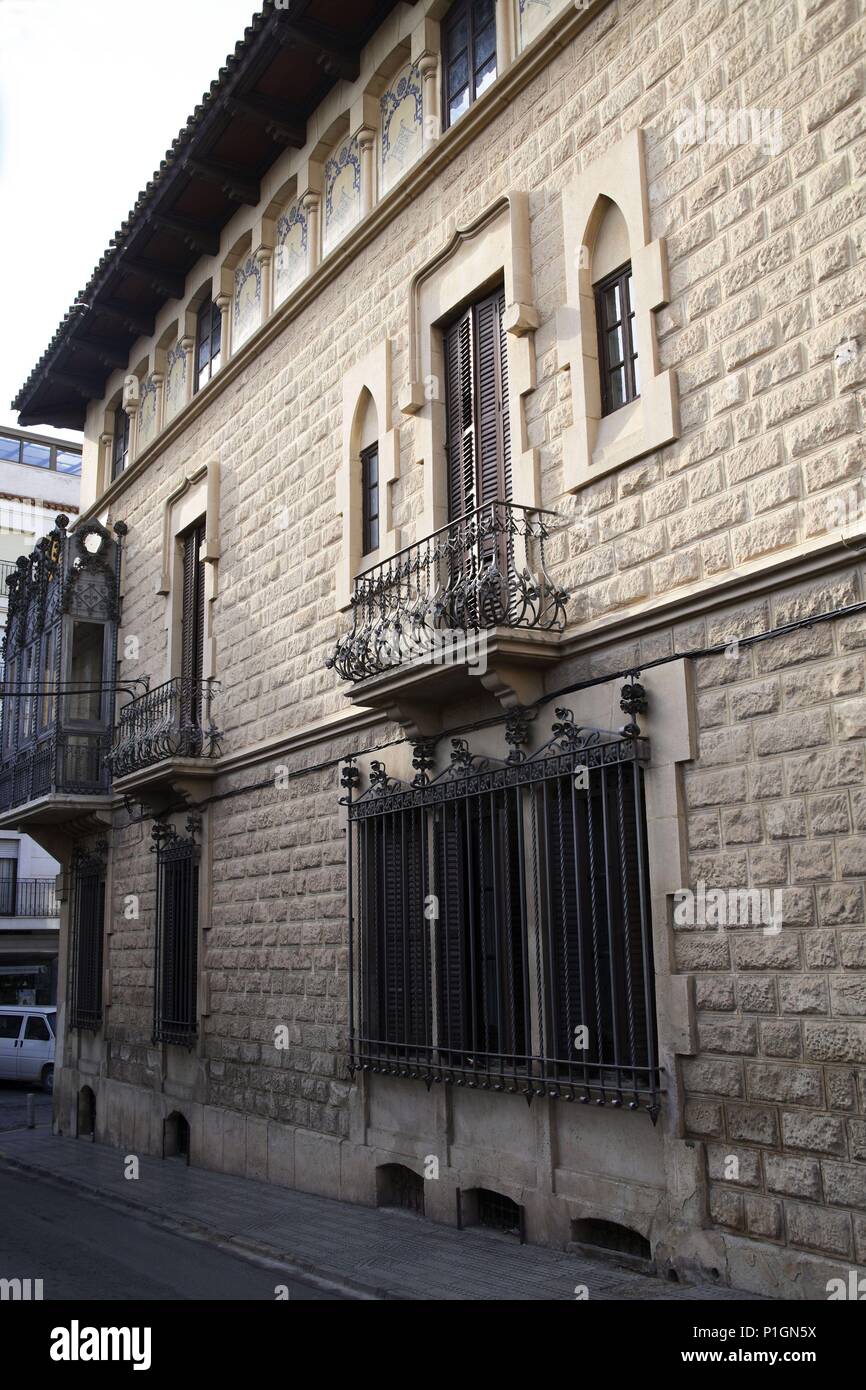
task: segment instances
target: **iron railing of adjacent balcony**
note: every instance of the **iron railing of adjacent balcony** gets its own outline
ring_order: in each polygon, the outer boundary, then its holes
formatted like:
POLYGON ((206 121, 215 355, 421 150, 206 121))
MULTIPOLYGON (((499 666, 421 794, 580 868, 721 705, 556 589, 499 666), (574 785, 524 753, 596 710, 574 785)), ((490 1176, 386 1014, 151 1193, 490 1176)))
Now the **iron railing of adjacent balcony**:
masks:
POLYGON ((357 681, 421 658, 428 660, 453 647, 456 634, 479 633, 497 627, 562 632, 569 595, 547 573, 547 542, 561 519, 556 513, 497 501, 488 503, 370 569, 356 579, 352 601, 352 627, 340 640, 327 664, 347 680, 357 681))
POLYGON ((53 734, 29 748, 23 749, 0 766, 0 813, 49 795, 102 795, 109 791, 110 779, 105 760, 109 745, 107 735, 75 734, 53 734))
POLYGON ((59 916, 59 905, 57 900, 55 880, 19 879, 0 880, 0 917, 18 917, 45 918, 59 916))
POLYGON ((197 681, 184 678, 175 678, 129 702, 120 712, 117 738, 108 758, 114 777, 118 778, 146 768, 173 757, 212 758, 218 755, 220 734, 213 721, 213 701, 217 683, 212 679, 197 681))

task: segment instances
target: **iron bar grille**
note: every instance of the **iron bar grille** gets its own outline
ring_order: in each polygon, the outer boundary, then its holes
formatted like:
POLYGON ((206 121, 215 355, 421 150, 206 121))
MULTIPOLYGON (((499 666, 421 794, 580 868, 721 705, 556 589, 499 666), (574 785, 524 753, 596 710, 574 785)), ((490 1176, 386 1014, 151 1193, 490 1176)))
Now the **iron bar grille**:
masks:
POLYGON ((114 775, 118 778, 153 765, 171 757, 210 758, 218 756, 220 735, 213 722, 212 709, 216 682, 211 679, 201 681, 178 677, 131 701, 120 712, 117 738, 108 758, 114 775))
POLYGON ((564 629, 568 594, 556 585, 547 572, 547 546, 554 524, 560 520, 556 514, 493 500, 356 577, 351 603, 352 627, 342 636, 327 664, 346 680, 358 681, 417 659, 440 659, 457 634, 476 633, 498 627, 560 632, 564 629))
POLYGON ((188 823, 190 837, 181 837, 174 828, 157 821, 153 831, 157 861, 157 932, 156 941, 153 1040, 191 1047, 197 1034, 198 908, 199 882, 199 850, 194 839, 193 817, 188 823))
POLYGON ((411 785, 391 779, 381 764, 373 764, 369 789, 353 798, 358 769, 346 772, 349 791, 350 1068, 463 1086, 641 1108, 658 1115, 659 1085, 643 783, 646 739, 575 726, 569 711, 560 711, 554 738, 532 757, 514 751, 505 762, 474 757, 463 740, 453 740, 452 767, 431 781, 421 771, 411 785))
POLYGON ((12 877, 0 879, 0 916, 16 917, 47 918, 59 916, 59 906, 57 901, 55 880, 20 879, 12 877))
POLYGON ((105 735, 75 734, 52 734, 30 748, 19 752, 0 766, 0 813, 48 795, 105 795, 110 789, 110 776, 106 764, 109 742, 105 735))
POLYGON ((69 1028, 84 1031, 98 1031, 102 1024, 103 1013, 102 998, 103 949, 105 904, 105 858, 103 854, 86 855, 81 852, 74 857, 72 869, 69 976, 69 1028))

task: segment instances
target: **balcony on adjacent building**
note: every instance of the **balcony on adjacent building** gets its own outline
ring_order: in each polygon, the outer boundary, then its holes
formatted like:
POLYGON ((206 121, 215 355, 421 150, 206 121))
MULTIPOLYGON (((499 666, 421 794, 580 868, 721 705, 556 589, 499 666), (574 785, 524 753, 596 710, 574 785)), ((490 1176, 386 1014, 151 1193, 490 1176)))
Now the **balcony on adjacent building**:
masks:
POLYGON ((328 665, 353 684, 352 699, 358 703, 382 706, 418 702, 431 707, 449 690, 453 693, 474 676, 507 704, 528 701, 538 690, 542 669, 558 660, 557 646, 566 621, 567 594, 548 573, 548 543, 563 521, 556 513, 497 501, 486 504, 357 576, 351 603, 351 627, 339 640, 328 665))
POLYGON ((220 753, 220 734, 213 720, 213 703, 218 684, 212 678, 201 681, 178 677, 132 700, 121 710, 114 744, 108 756, 115 792, 158 804, 179 795, 194 799, 205 792, 214 774, 213 761, 220 753))
POLYGON ((60 911, 55 879, 24 879, 13 877, 0 881, 0 919, 9 918, 49 918, 58 917, 60 911))

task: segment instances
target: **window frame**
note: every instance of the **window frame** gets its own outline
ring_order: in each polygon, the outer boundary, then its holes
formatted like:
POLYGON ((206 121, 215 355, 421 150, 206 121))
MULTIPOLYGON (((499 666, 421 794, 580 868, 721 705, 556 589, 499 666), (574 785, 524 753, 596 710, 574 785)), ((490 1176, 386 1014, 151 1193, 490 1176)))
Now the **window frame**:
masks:
POLYGON ((597 332, 600 392, 603 418, 608 416, 640 399, 639 372, 636 367, 638 356, 634 327, 636 316, 632 289, 633 277, 632 264, 629 260, 594 285, 593 290, 597 332), (623 357, 620 362, 612 364, 608 348, 608 335, 619 327, 622 331, 623 357), (605 311, 606 295, 612 289, 619 289, 621 318, 608 322, 605 311), (620 370, 624 371, 625 397, 621 402, 614 403, 611 382, 613 373, 620 370), (628 310, 622 314, 623 305, 628 310))
MULTIPOLYGON (((477 0, 457 0, 441 23, 442 79, 442 129, 447 130, 466 113, 462 112, 452 118, 450 113, 451 97, 449 90, 449 68, 454 59, 448 50, 453 30, 463 17, 467 22, 467 38, 466 43, 468 108, 478 99, 476 51, 477 37, 475 18, 477 0)), ((499 57, 496 30, 496 0, 492 0, 492 21, 494 28, 494 44, 493 48, 494 70, 492 82, 499 76, 499 57)), ((460 48, 456 56, 465 51, 460 48)))
POLYGON ((362 559, 378 551, 381 543, 380 474, 379 440, 362 450, 360 455, 361 469, 362 504, 362 559), (376 467, 375 479, 370 477, 374 460, 376 467), (375 498, 375 512, 373 508, 373 498, 375 498))

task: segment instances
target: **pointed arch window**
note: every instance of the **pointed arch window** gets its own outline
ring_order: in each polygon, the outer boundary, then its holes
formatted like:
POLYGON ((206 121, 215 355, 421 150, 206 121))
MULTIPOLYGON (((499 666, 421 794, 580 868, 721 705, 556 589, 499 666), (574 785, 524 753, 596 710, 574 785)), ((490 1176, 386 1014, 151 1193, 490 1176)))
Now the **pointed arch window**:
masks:
POLYGON ((640 396, 640 376, 635 327, 635 316, 631 262, 621 266, 594 286, 599 346, 599 364, 603 415, 609 415, 640 396))

